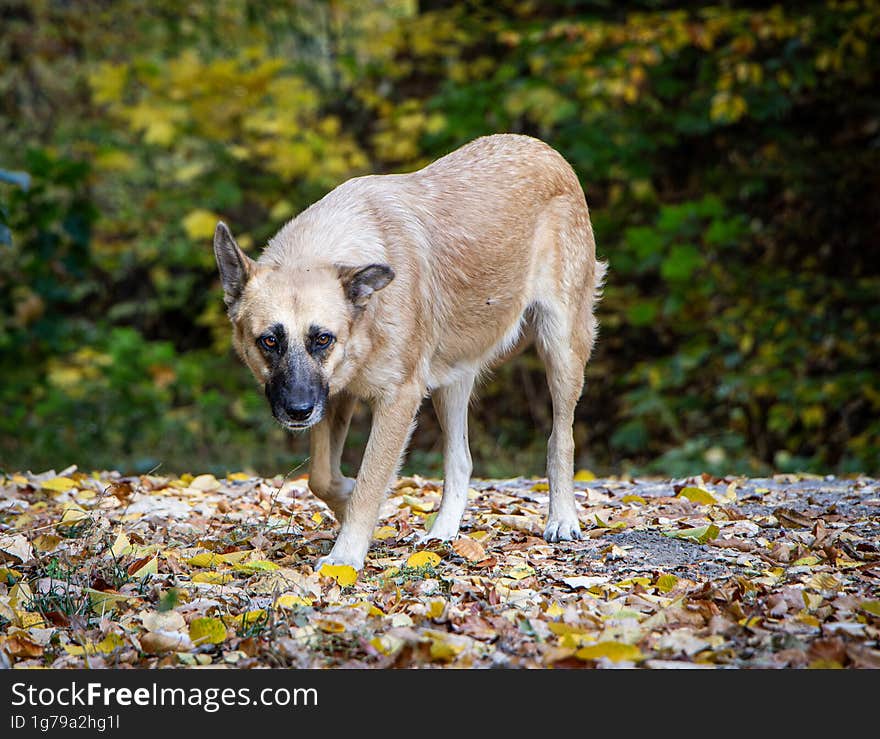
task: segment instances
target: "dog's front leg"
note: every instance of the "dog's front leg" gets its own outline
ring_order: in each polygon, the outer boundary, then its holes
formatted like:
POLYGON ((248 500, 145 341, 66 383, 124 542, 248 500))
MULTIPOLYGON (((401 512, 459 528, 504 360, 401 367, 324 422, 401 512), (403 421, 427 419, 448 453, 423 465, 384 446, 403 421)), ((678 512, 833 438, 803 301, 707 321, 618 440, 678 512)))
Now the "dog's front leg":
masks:
POLYGON ((324 418, 310 430, 310 452, 309 485, 310 490, 330 507, 339 522, 343 521, 348 501, 354 488, 354 480, 343 475, 341 471, 341 459, 345 440, 356 403, 356 399, 345 393, 339 393, 328 401, 328 408, 324 418))
POLYGON ((401 388, 391 397, 376 402, 373 407, 373 422, 363 461, 345 512, 340 532, 330 553, 316 562, 316 570, 324 564, 349 565, 358 570, 362 568, 378 518, 380 507, 392 477, 395 473, 412 429, 413 421, 423 395, 421 388, 412 384, 401 388))

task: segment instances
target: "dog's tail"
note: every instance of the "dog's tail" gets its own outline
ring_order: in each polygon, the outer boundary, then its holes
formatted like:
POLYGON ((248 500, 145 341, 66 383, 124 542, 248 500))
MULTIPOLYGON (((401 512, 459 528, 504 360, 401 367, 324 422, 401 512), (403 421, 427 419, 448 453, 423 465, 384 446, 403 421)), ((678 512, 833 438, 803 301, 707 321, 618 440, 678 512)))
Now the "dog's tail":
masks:
POLYGON ((609 265, 608 261, 596 260, 595 264, 594 273, 593 298, 593 304, 594 308, 602 298, 609 265))

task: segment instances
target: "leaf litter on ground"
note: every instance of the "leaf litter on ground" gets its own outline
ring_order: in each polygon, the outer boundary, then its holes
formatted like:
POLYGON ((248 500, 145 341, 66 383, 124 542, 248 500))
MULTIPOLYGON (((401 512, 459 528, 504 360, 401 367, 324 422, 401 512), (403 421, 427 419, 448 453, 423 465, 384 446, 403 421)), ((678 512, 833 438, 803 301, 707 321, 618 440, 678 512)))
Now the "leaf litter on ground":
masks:
POLYGON ((116 472, 84 473, 70 467, 60 473, 14 473, 0 478, 0 667, 344 667, 765 668, 878 668, 880 663, 880 484, 875 479, 782 475, 764 479, 694 477, 682 480, 599 478, 584 470, 574 477, 584 539, 551 546, 541 536, 548 495, 546 479, 474 480, 460 536, 453 542, 417 542, 438 508, 443 483, 418 477, 401 478, 389 493, 364 570, 325 565, 316 573, 314 562, 329 551, 337 528, 331 513, 308 490, 306 477, 264 479, 244 473, 125 477, 116 472))

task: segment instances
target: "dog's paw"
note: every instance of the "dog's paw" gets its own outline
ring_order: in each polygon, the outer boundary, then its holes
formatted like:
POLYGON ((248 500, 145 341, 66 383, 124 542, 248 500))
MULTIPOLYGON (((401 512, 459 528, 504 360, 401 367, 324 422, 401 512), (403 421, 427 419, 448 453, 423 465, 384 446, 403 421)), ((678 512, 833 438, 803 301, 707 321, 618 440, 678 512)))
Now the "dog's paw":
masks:
POLYGON ((459 533, 459 523, 456 521, 447 521, 438 516, 435 520, 430 530, 422 533, 416 538, 416 542, 420 544, 432 541, 440 541, 444 542, 456 539, 459 533))
POLYGON ((314 566, 314 571, 318 574, 324 565, 329 565, 334 566, 345 565, 350 566, 359 571, 363 569, 364 561, 358 561, 353 557, 342 557, 336 556, 332 553, 318 559, 314 566))
POLYGON ((545 540, 552 543, 570 540, 580 540, 582 536, 579 522, 577 518, 569 519, 549 520, 545 528, 544 535, 545 540))

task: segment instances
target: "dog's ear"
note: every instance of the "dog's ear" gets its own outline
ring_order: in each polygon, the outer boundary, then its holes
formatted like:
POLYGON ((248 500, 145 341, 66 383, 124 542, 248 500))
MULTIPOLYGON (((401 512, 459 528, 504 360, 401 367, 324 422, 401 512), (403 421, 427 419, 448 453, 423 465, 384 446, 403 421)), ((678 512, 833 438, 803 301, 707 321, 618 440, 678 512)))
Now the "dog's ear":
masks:
POLYGON ((373 293, 386 287, 394 278, 395 274, 389 265, 381 264, 371 264, 366 266, 354 267, 337 265, 338 274, 347 298, 357 307, 364 307, 373 293))
POLYGON ((224 292, 224 301, 229 308, 240 298, 246 283, 253 269, 254 263, 239 247, 227 226, 222 221, 217 224, 214 236, 213 246, 224 292))

